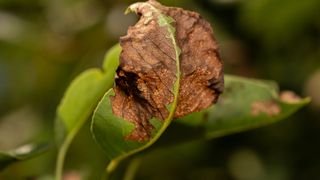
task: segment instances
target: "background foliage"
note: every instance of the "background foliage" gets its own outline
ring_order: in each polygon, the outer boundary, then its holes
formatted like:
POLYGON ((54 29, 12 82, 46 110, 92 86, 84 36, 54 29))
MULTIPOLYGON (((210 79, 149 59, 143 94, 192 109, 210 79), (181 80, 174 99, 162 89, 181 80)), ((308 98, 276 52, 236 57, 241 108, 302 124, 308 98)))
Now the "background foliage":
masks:
MULTIPOLYGON (((259 0, 250 1, 230 0, 161 0, 162 4, 178 6, 197 11, 211 22, 218 40, 226 73, 279 81, 281 89, 291 89, 302 95, 312 97, 312 104, 287 120, 270 126, 205 142, 195 142, 150 152, 142 161, 137 175, 139 179, 211 179, 215 177, 219 179, 259 180, 268 179, 280 180, 303 179, 319 179, 320 161, 319 153, 320 105, 320 31, 319 11, 320 1, 316 0, 295 1, 259 0)), ((34 140, 40 141, 53 137, 53 123, 56 107, 68 84, 75 76, 85 69, 100 66, 106 50, 117 42, 119 36, 124 35, 127 27, 135 22, 136 16, 123 16, 125 8, 135 1, 79 0, 58 0, 54 1, 34 0, 0 0, 0 150, 9 150, 34 140)), ((98 146, 92 141, 88 124, 76 138, 67 156, 66 172, 68 177, 83 176, 92 179, 97 179, 105 165, 105 157, 98 146)), ((0 179, 24 179, 28 177, 49 177, 53 172, 56 152, 50 151, 37 158, 16 164, 0 173, 0 179)))

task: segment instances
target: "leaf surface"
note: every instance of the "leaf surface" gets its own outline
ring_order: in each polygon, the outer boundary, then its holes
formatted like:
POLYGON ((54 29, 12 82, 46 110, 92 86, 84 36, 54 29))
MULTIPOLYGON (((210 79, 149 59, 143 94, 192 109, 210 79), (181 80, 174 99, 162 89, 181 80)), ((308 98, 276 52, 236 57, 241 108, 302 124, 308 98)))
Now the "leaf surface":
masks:
MULTIPOLYGON (((118 65, 119 61, 118 59, 121 49, 119 45, 115 45, 107 54, 103 65, 104 71, 97 69, 89 69, 80 74, 70 85, 67 90, 58 108, 57 113, 57 119, 59 125, 61 125, 56 128, 61 128, 65 130, 65 133, 58 133, 58 136, 70 134, 74 129, 76 129, 84 123, 88 118, 93 111, 100 99, 106 91, 112 87, 114 80, 115 71, 118 65)), ((58 129, 58 132, 61 132, 61 129, 58 129)), ((64 137, 61 138, 64 139, 64 137)))
POLYGON ((263 126, 283 120, 310 102, 310 98, 300 98, 288 91, 280 93, 279 92, 277 84, 271 81, 267 81, 227 75, 225 77, 225 91, 222 95, 217 104, 203 112, 192 114, 176 121, 178 127, 180 125, 190 127, 186 129, 194 131, 198 130, 193 136, 199 138, 197 137, 213 138, 235 133, 263 126))
POLYGON ((259 127, 283 120, 294 113, 299 109, 311 102, 309 98, 303 98, 298 97, 291 92, 286 91, 282 92, 279 92, 277 85, 269 81, 256 80, 252 79, 242 78, 234 76, 226 76, 226 92, 222 97, 220 102, 209 111, 208 120, 206 127, 206 134, 208 138, 211 138, 225 135, 259 127), (285 97, 289 94, 288 98, 285 97))
POLYGON ((170 17, 163 14, 160 10, 151 3, 148 2, 144 3, 135 3, 128 10, 143 14, 140 20, 135 26, 128 30, 128 36, 122 37, 120 43, 123 49, 120 58, 120 65, 117 70, 116 86, 105 94, 98 106, 94 114, 91 128, 95 139, 102 146, 110 160, 118 161, 130 155, 145 149, 156 141, 164 131, 171 121, 174 116, 177 105, 180 83, 180 51, 175 36, 174 20, 170 17), (145 38, 153 36, 159 43, 154 51, 148 45, 145 38), (158 55, 160 50, 164 44, 169 45, 161 55, 164 59, 159 59, 158 55), (150 93, 152 90, 157 92, 150 93))
POLYGON ((37 144, 30 144, 24 145, 14 150, 7 152, 0 152, 0 171, 4 169, 10 165, 14 163, 30 159, 31 158, 41 154, 47 151, 51 146, 47 144, 41 143, 37 144))
POLYGON ((59 106, 57 111, 56 126, 56 138, 58 142, 59 152, 57 159, 56 175, 56 179, 61 180, 63 165, 66 153, 71 143, 75 136, 93 112, 96 106, 103 95, 107 91, 111 88, 114 82, 114 78, 116 69, 119 63, 119 56, 121 49, 119 45, 115 45, 106 55, 103 66, 103 71, 97 68, 87 70, 82 73, 71 83, 66 92, 59 106))
POLYGON ((216 42, 210 25, 196 13, 178 8, 164 6, 153 0, 145 2, 132 4, 126 12, 134 12, 141 16, 137 24, 129 28, 126 36, 120 38, 120 43, 122 50, 120 57, 120 64, 117 70, 116 86, 106 94, 99 104, 94 114, 92 124, 92 132, 96 140, 106 152, 108 157, 115 162, 142 150, 153 144, 161 135, 169 125, 172 119, 205 109, 216 101, 223 88, 223 79, 222 64, 219 58, 216 42))

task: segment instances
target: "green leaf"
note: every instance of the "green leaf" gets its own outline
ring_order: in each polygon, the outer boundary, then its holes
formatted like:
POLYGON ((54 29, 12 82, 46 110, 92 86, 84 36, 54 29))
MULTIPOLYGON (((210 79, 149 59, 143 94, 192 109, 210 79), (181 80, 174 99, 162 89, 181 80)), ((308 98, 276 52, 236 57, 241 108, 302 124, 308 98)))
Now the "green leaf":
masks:
POLYGON ((62 122, 68 134, 74 129, 85 121, 90 115, 93 111, 98 102, 106 91, 112 87, 114 79, 115 72, 119 62, 118 60, 121 49, 119 45, 117 44, 107 53, 103 64, 104 72, 98 69, 91 69, 87 70, 79 75, 70 85, 67 90, 58 108, 57 114, 58 120, 62 122))
POLYGON ((111 172, 118 162, 127 157, 143 150, 147 148, 156 142, 169 125, 174 115, 177 104, 180 82, 180 63, 179 61, 180 49, 177 44, 175 37, 175 28, 171 24, 174 20, 170 17, 166 16, 153 6, 147 2, 145 3, 137 3, 129 7, 129 12, 136 12, 138 6, 147 6, 151 9, 149 13, 143 14, 146 16, 150 15, 150 18, 157 18, 160 27, 165 27, 168 33, 167 39, 168 37, 171 41, 175 52, 176 74, 176 79, 173 85, 173 89, 174 99, 172 103, 167 106, 169 114, 167 118, 163 121, 154 118, 149 120, 152 125, 153 125, 154 129, 150 139, 145 142, 140 142, 127 140, 126 137, 134 130, 135 126, 127 120, 117 117, 113 113, 110 98, 115 94, 114 90, 108 91, 102 99, 94 112, 92 123, 92 133, 96 141, 105 150, 106 154, 112 161, 107 169, 111 172))
MULTIPOLYGON (((118 43, 112 47, 106 54, 105 58, 104 59, 103 65, 103 69, 107 75, 109 73, 111 74, 108 76, 112 77, 110 76, 114 77, 115 73, 116 70, 119 64, 119 57, 122 49, 121 48, 119 43, 118 43)), ((109 82, 113 83, 113 80, 109 82)))
POLYGON ((56 132, 57 139, 60 147, 57 162, 57 179, 61 179, 62 168, 66 152, 70 144, 77 133, 92 113, 94 109, 105 92, 113 86, 115 73, 117 67, 119 62, 119 56, 121 49, 119 45, 116 45, 108 52, 105 58, 103 66, 104 71, 97 69, 91 69, 87 70, 78 76, 71 84, 67 90, 59 106, 57 111, 56 132))
POLYGON ((216 105, 202 112, 190 115, 175 121, 178 125, 177 126, 181 125, 188 126, 189 130, 193 128, 201 131, 196 132, 207 138, 213 138, 239 132, 263 126, 282 120, 296 112, 296 111, 310 102, 310 98, 296 99, 291 102, 279 96, 278 87, 274 82, 251 79, 227 75, 225 78, 225 90, 216 105))
POLYGON ((206 133, 207 137, 212 138, 259 127, 273 123, 284 119, 295 112, 302 107, 310 102, 310 98, 300 99, 293 103, 288 102, 280 98, 277 87, 273 84, 262 81, 253 80, 231 76, 226 76, 226 87, 225 92, 222 96, 222 100, 214 107, 210 110, 206 127, 206 133))
POLYGON ((14 150, 7 152, 0 152, 0 171, 7 167, 8 166, 14 163, 22 161, 27 160, 43 153, 50 149, 51 146, 48 144, 42 143, 38 143, 40 144, 30 144, 24 145, 14 150))
POLYGON ((121 118, 117 117, 113 114, 111 105, 110 96, 114 96, 114 92, 111 88, 104 96, 98 105, 94 113, 93 118, 92 125, 91 129, 95 139, 102 147, 106 151, 106 155, 108 156, 110 160, 119 156, 123 156, 135 149, 145 144, 132 141, 128 141, 124 139, 134 128, 133 124, 121 118))

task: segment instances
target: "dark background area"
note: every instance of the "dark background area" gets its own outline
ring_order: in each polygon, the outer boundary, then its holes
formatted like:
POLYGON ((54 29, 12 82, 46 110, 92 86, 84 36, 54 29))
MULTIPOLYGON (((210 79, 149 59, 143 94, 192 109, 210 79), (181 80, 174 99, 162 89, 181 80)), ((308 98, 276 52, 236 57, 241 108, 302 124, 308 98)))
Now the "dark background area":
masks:
MULTIPOLYGON (((297 180, 306 179, 313 180, 320 179, 320 117, 320 0, 295 1, 289 0, 169 0, 161 0, 164 5, 181 7, 199 12, 206 19, 210 21, 219 44, 226 73, 277 81, 281 90, 292 90, 303 96, 311 96, 312 103, 294 115, 280 123, 250 131, 204 142, 194 142, 169 148, 156 150, 146 155, 137 174, 137 179, 169 179, 266 180, 297 180)), ((133 15, 123 15, 125 8, 134 1, 116 0, 112 1, 104 0, 0 0, 0 150, 8 150, 35 140, 53 139, 53 129, 55 110, 64 91, 72 79, 82 71, 90 67, 99 67, 108 48, 117 42, 120 36, 125 34, 128 26, 134 24, 137 18, 133 15)), ((66 172, 69 178, 76 178, 80 176, 87 179, 98 179, 106 163, 105 157, 99 148, 91 139, 88 124, 76 138, 67 157, 66 172)), ((48 180, 53 173, 55 161, 55 150, 41 156, 12 166, 0 173, 0 179, 14 180, 32 178, 48 180)))

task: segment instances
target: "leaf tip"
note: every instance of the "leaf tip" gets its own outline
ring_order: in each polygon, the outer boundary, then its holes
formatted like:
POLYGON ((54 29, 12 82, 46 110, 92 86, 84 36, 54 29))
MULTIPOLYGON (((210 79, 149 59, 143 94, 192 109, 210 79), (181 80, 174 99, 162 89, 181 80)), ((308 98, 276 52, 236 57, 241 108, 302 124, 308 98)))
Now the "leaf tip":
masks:
POLYGON ((138 10, 138 8, 140 5, 140 3, 135 3, 131 5, 125 10, 124 14, 128 14, 133 12, 137 14, 138 10))

